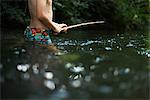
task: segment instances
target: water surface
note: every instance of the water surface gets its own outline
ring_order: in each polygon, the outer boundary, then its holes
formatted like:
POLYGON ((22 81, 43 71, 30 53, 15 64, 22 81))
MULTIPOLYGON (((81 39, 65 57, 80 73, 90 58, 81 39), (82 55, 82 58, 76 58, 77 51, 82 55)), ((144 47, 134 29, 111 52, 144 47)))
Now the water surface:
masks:
POLYGON ((149 96, 149 72, 150 68, 149 59, 150 56, 149 41, 148 35, 144 32, 128 32, 124 33, 110 32, 90 31, 92 30, 84 31, 73 31, 66 34, 61 35, 57 37, 52 37, 53 41, 56 45, 64 54, 60 56, 56 56, 46 48, 37 46, 32 44, 28 42, 24 42, 22 31, 12 30, 7 33, 2 35, 1 63, 0 67, 1 71, 1 75, 0 80, 2 88, 2 98, 27 99, 38 99, 59 100, 63 100, 78 99, 87 100, 105 98, 115 98, 146 99, 148 100, 149 96))

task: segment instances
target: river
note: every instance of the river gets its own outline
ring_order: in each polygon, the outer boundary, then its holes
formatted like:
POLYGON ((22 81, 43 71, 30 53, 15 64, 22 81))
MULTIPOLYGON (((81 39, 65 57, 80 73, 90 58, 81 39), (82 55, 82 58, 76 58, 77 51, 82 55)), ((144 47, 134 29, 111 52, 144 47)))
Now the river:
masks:
POLYGON ((149 96, 149 92, 150 64, 149 59, 150 57, 149 38, 147 33, 143 31, 138 32, 134 31, 130 32, 119 32, 93 31, 89 30, 85 31, 72 31, 61 35, 56 37, 52 36, 53 41, 57 48, 59 48, 64 55, 57 56, 44 47, 40 47, 29 42, 25 42, 21 30, 10 30, 2 35, 1 42, 1 62, 0 66, 1 72, 0 80, 1 86, 1 95, 3 99, 23 99, 27 100, 31 99, 42 100, 40 99, 57 100, 81 100, 106 99, 112 99, 123 98, 148 100, 149 96))

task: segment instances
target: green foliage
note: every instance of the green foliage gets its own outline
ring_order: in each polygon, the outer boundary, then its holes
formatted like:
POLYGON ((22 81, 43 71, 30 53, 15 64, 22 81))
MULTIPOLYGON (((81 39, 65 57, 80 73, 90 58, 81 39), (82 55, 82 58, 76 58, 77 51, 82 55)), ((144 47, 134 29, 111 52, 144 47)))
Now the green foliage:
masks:
POLYGON ((19 2, 15 1, 2 1, 1 4, 1 10, 2 8, 1 12, 2 10, 1 14, 2 18, 4 18, 6 21, 11 20, 17 21, 17 22, 26 24, 29 23, 29 16, 26 16, 25 11, 25 5, 24 7, 25 2, 23 1, 19 2), (24 6, 21 8, 20 6, 24 6), (20 5, 19 7, 19 3, 20 5))
POLYGON ((148 23, 149 15, 149 1, 147 0, 62 0, 55 0, 54 5, 55 3, 55 8, 56 12, 59 11, 59 15, 56 17, 61 17, 62 19, 71 23, 73 22, 74 23, 84 22, 86 20, 93 20, 91 21, 98 20, 105 20, 108 24, 108 25, 112 26, 116 29, 120 29, 123 30, 128 29, 126 30, 133 29, 141 29, 145 27, 148 23))
POLYGON ((59 17, 64 17, 62 18, 68 22, 73 23, 79 23, 85 20, 83 17, 85 12, 86 13, 88 12, 86 12, 88 9, 88 0, 56 0, 54 1, 54 5, 56 12, 60 13, 59 14, 59 17))
MULTIPOLYGON (((53 0, 54 19, 58 22, 72 23, 71 24, 79 23, 87 21, 104 20, 106 21, 107 25, 113 27, 113 28, 118 30, 119 29, 123 30, 128 29, 141 29, 147 25, 148 27, 149 11, 150 11, 149 6, 150 1, 148 0, 53 0)), ((26 6, 24 0, 14 0, 13 2, 9 2, 3 1, 1 3, 2 9, 1 16, 8 19, 9 20, 13 20, 26 24, 30 23, 29 22, 29 16, 25 11, 26 6)))
POLYGON ((144 26, 148 25, 149 13, 149 4, 148 0, 116 0, 116 2, 115 2, 117 6, 116 9, 117 7, 117 12, 118 16, 117 14, 118 19, 122 19, 120 21, 122 20, 122 22, 120 23, 124 24, 126 29, 139 28, 143 28, 142 26, 146 27, 144 26))

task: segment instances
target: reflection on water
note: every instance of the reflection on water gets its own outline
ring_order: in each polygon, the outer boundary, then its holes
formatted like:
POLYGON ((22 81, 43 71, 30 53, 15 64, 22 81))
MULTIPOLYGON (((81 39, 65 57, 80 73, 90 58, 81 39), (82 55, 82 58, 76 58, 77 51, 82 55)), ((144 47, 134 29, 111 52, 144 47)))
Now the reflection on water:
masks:
MULTIPOLYGON (((44 99, 55 100, 68 99, 66 100, 75 99, 83 99, 88 100, 102 98, 137 98, 148 99, 149 95, 149 83, 148 85, 149 73, 150 68, 149 63, 150 51, 148 47, 148 38, 146 35, 126 34, 106 35, 102 35, 99 33, 91 34, 87 32, 85 33, 80 33, 76 32, 60 36, 61 37, 53 37, 54 42, 56 46, 65 54, 60 56, 56 56, 46 48, 37 46, 27 42, 19 43, 17 39, 15 43, 11 43, 11 34, 9 39, 3 37, 2 48, 2 63, 0 64, 1 74, 0 80, 2 87, 2 98, 14 98, 37 99, 44 99)), ((17 36, 16 39, 21 38, 21 36, 17 36)), ((15 41, 15 39, 12 40, 15 41)))

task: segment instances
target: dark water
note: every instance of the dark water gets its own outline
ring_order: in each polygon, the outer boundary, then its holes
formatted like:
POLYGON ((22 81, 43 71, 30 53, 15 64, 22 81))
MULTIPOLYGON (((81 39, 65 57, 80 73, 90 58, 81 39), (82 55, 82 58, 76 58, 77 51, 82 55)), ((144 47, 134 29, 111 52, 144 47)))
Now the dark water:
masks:
POLYGON ((0 84, 1 82, 1 97, 5 99, 32 99, 39 100, 43 99, 54 100, 69 100, 73 99, 78 100, 90 100, 103 98, 110 99, 108 98, 115 99, 119 98, 128 99, 126 98, 135 99, 149 99, 149 82, 150 72, 149 74, 150 66, 149 58, 150 56, 149 39, 148 35, 144 32, 132 32, 122 33, 110 32, 88 31, 81 31, 69 32, 68 34, 62 35, 58 37, 53 37, 53 40, 56 45, 64 54, 60 56, 56 56, 51 52, 45 48, 32 45, 33 44, 25 42, 22 35, 22 31, 13 30, 5 34, 2 35, 1 63, 0 67, 1 71, 0 84))

